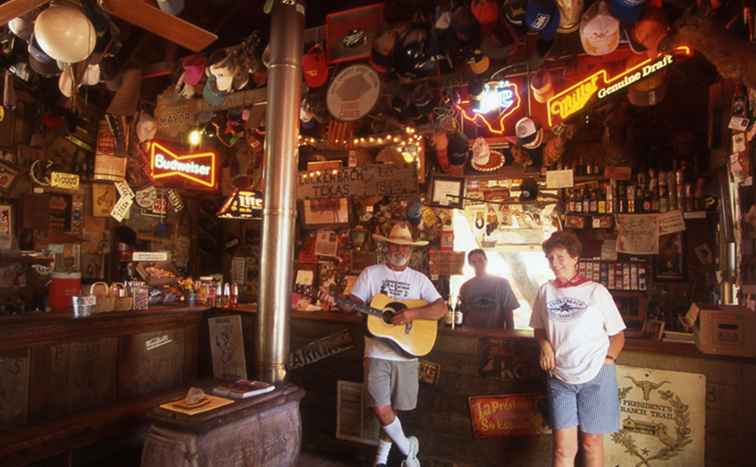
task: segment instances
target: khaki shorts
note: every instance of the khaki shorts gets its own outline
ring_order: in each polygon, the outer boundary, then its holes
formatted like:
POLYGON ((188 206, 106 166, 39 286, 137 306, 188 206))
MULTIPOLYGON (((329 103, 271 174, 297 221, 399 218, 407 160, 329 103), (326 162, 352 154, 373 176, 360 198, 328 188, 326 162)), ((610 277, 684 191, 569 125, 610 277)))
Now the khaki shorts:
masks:
POLYGON ((366 392, 368 399, 368 405, 372 407, 387 405, 391 405, 394 410, 406 411, 416 409, 419 385, 418 376, 419 361, 395 361, 371 358, 364 358, 364 379, 366 383, 366 392))

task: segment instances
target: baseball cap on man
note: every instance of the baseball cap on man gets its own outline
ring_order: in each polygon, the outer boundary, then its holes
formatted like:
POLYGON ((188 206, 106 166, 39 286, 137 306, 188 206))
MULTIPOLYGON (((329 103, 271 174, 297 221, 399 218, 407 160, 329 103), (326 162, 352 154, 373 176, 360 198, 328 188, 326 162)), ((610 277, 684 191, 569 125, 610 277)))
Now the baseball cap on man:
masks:
POLYGON ((646 0, 611 0, 610 5, 610 12, 624 25, 634 24, 639 18, 643 12, 646 0))
POLYGON ((560 22, 560 13, 556 3, 552 0, 528 0, 525 21, 530 31, 540 33, 541 37, 544 41, 549 41, 553 39, 560 22))
POLYGON ((308 53, 303 56, 303 69, 305 81, 310 88, 316 88, 325 84, 328 79, 328 69, 325 51, 320 43, 317 43, 309 49, 308 53))
POLYGON ((605 1, 600 0, 587 9, 580 23, 580 37, 583 48, 588 55, 599 56, 608 54, 616 50, 619 43, 620 33, 620 28, 619 21, 609 13, 609 8, 605 1))

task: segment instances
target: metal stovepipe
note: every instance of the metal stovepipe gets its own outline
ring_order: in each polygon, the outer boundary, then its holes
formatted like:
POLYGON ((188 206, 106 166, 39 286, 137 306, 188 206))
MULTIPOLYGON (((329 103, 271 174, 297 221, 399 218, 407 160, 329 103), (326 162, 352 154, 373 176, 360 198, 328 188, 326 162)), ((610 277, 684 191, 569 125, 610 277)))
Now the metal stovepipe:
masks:
POLYGON ((290 290, 292 282, 293 258, 296 208, 296 191, 300 102, 301 94, 302 69, 301 65, 304 27, 304 0, 274 0, 271 13, 270 64, 268 69, 265 149, 266 153, 264 210, 256 350, 257 378, 270 382, 282 382, 286 375, 285 365, 289 350, 290 290))

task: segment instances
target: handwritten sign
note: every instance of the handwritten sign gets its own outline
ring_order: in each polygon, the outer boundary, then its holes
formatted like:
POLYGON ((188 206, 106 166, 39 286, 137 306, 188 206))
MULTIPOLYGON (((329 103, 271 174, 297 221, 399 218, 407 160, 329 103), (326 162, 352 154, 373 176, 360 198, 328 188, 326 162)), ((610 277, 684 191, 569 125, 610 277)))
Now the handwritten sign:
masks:
POLYGON ((657 217, 659 225, 659 234, 660 236, 687 230, 685 224, 681 210, 675 210, 664 213, 658 214, 657 217))
POLYGON ((51 172, 50 186, 54 187, 69 190, 77 190, 79 187, 80 179, 79 175, 69 173, 59 172, 51 172))
POLYGON ((546 402, 546 394, 506 394, 504 395, 482 396, 471 396, 468 400, 473 433, 476 438, 490 438, 514 436, 540 435, 550 432, 544 417, 546 402))
POLYGON ((114 185, 118 192, 121 197, 125 197, 134 198, 135 194, 129 185, 124 179, 120 181, 115 181, 114 185))
POLYGON ((566 170, 550 170, 546 172, 546 182, 547 188, 553 189, 564 188, 569 188, 574 186, 574 181, 573 170, 568 169, 566 170))
POLYGON ((121 197, 110 212, 110 215, 119 222, 121 222, 128 216, 130 209, 133 204, 133 198, 127 197, 121 197))
POLYGON ((177 100, 172 98, 172 91, 158 97, 155 113, 156 120, 159 132, 168 136, 175 136, 196 126, 198 114, 205 112, 214 112, 220 110, 248 107, 265 102, 267 95, 267 88, 256 89, 237 92, 224 96, 223 101, 218 105, 212 105, 202 98, 194 99, 181 99, 177 100))
POLYGON ((610 240, 604 240, 601 245, 601 259, 607 261, 615 261, 618 259, 617 246, 617 242, 614 238, 610 240))
POLYGON ((624 214, 616 216, 618 234, 617 239, 617 252, 630 254, 649 255, 654 255, 659 253, 659 233, 658 220, 656 215, 628 215, 624 214))
POLYGON ((354 348, 354 343, 350 330, 345 328, 338 333, 327 336, 310 343, 299 349, 291 353, 289 359, 287 367, 291 370, 303 367, 324 359, 331 356, 354 348))
POLYGON ((416 169, 412 167, 404 167, 388 164, 373 164, 363 166, 320 171, 311 171, 300 173, 298 181, 297 199, 333 198, 340 197, 381 195, 386 196, 392 196, 416 194, 418 189, 416 169))

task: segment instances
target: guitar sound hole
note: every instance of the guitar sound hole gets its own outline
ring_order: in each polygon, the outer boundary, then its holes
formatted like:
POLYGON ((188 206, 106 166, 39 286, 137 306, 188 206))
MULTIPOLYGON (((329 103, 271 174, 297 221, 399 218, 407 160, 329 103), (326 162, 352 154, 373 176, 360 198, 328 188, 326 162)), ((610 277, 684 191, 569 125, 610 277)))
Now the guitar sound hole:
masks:
POLYGON ((392 324, 391 321, 394 316, 404 310, 407 307, 403 304, 394 302, 389 304, 384 308, 383 319, 386 324, 392 324))

